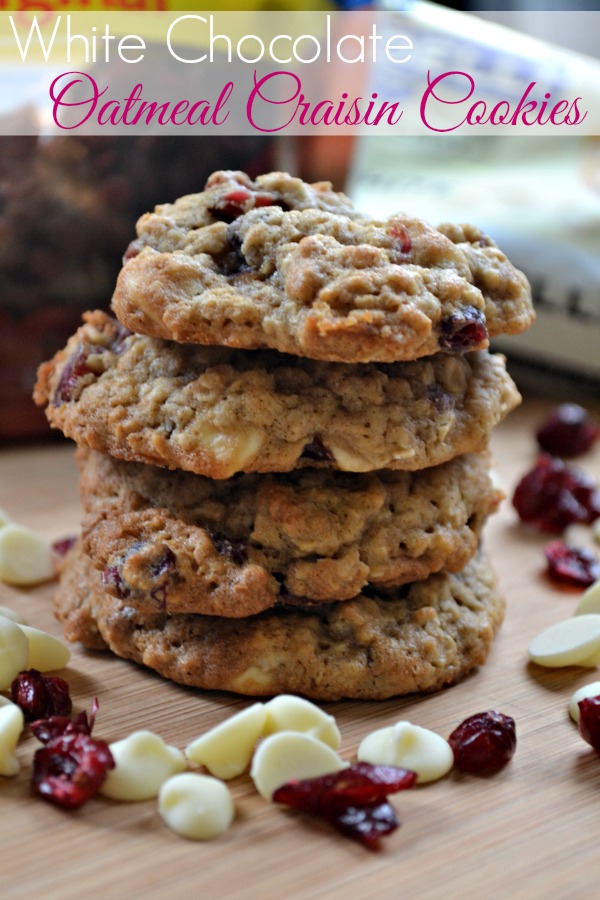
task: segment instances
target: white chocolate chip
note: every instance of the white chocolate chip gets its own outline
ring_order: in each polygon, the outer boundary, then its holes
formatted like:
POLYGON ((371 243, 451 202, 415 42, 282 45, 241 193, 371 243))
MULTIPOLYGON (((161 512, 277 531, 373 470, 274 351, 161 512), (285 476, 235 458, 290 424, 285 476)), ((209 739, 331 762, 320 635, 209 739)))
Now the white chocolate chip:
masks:
POLYGON ((414 771, 417 776, 417 783, 421 784, 441 778, 449 772, 454 762, 453 751, 446 740, 434 732, 406 721, 401 721, 392 726, 380 729, 368 735, 361 743, 358 750, 358 759, 376 765, 391 765, 414 771))
POLYGON ((573 693, 570 699, 568 708, 570 716, 575 722, 579 722, 580 712, 578 704, 582 699, 596 697, 600 696, 600 681, 596 681, 583 686, 573 693))
POLYGON ((198 445, 205 449, 225 467, 230 474, 234 474, 255 458, 265 442, 265 434, 261 428, 251 426, 239 427, 235 433, 226 433, 205 423, 194 431, 193 435, 183 432, 177 439, 178 444, 185 450, 198 445))
POLYGON ((169 778, 162 786, 159 793, 158 807, 159 813, 169 828, 178 834, 189 839, 200 840, 208 840, 222 835, 230 826, 234 817, 234 803, 228 788, 223 782, 213 777, 192 773, 182 773, 169 778))
POLYGON ((0 528, 4 527, 5 525, 10 524, 12 520, 8 513, 4 509, 0 508, 0 528))
MULTIPOLYGON (((408 448, 406 449, 397 451, 392 454, 392 460, 404 460, 409 459, 415 456, 416 451, 412 448, 408 448)), ((438 436, 441 441, 449 429, 451 423, 447 423, 445 427, 444 433, 438 436)))
POLYGON ((320 707, 305 699, 292 695, 283 694, 273 698, 265 704, 267 714, 265 732, 266 736, 281 731, 305 732, 336 750, 341 746, 341 736, 334 717, 324 712, 320 707))
POLYGON ((27 668, 29 651, 29 642, 21 627, 8 618, 0 616, 0 690, 7 690, 18 673, 27 668))
POLYGON ((71 654, 67 646, 55 637, 39 629, 24 624, 19 626, 29 641, 29 651, 27 668, 33 668, 43 672, 51 672, 65 667, 69 662, 71 654))
POLYGON ((582 614, 559 622, 546 629, 535 637, 529 645, 529 657, 538 664, 546 667, 582 666, 595 666, 600 652, 600 614, 582 614))
POLYGON ((27 624, 23 618, 20 614, 9 608, 4 606, 0 605, 0 615, 5 617, 20 625, 27 624))
POLYGON ((592 613, 600 614, 600 582, 595 582, 583 593, 577 606, 574 612, 575 616, 592 613))
POLYGON ((270 668, 270 660, 269 655, 265 652, 261 657, 261 667, 257 666, 251 666, 241 672, 231 680, 232 689, 241 694, 250 693, 259 693, 260 689, 264 688, 264 693, 268 693, 269 686, 272 682, 272 668, 270 668))
POLYGON ((254 754, 250 774, 258 791, 265 799, 270 800, 275 790, 293 778, 300 780, 337 772, 347 766, 332 748, 307 734, 289 731, 276 733, 264 739, 254 754))
POLYGON ((54 569, 50 547, 41 537, 26 527, 9 523, 0 529, 0 580, 12 585, 21 586, 34 585, 54 577, 54 569))
POLYGON ((365 458, 349 452, 343 448, 329 444, 328 448, 335 460, 339 468, 344 471, 360 472, 371 471, 372 465, 365 458))
POLYGON ((15 776, 21 767, 15 755, 15 750, 24 725, 24 717, 20 708, 9 701, 6 705, 0 705, 0 776, 15 776))
POLYGON ((185 760, 183 754, 177 748, 166 745, 161 737, 149 731, 136 731, 126 738, 109 745, 116 767, 109 771, 100 791, 103 795, 115 800, 130 801, 140 801, 158 796, 160 788, 167 779, 185 769, 185 760))
POLYGON ((263 734, 267 717, 267 713, 264 704, 256 703, 232 716, 207 732, 188 745, 185 751, 186 756, 194 763, 205 766, 212 774, 222 779, 232 779, 243 773, 249 766, 256 743, 263 734))

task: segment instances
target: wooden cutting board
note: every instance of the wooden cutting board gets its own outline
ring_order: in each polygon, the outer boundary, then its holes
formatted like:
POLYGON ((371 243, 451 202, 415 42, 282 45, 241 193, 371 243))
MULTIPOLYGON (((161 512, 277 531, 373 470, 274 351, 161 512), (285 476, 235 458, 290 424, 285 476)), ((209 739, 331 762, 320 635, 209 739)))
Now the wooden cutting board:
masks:
MULTIPOLYGON (((397 795, 393 801, 404 824, 373 853, 312 820, 269 804, 257 795, 246 775, 231 783, 237 810, 235 822, 226 836, 206 844, 187 841, 171 833, 158 817, 155 801, 121 804, 98 797, 75 813, 63 812, 30 795, 30 762, 37 742, 25 736, 17 752, 23 769, 14 779, 0 778, 0 891, 3 897, 87 897, 328 898, 561 898, 591 898, 599 894, 600 757, 581 740, 567 713, 567 700, 576 688, 599 677, 596 671, 577 668, 545 670, 527 663, 527 644, 540 629, 573 613, 579 594, 553 586, 544 576, 543 538, 522 530, 508 501, 487 527, 485 542, 508 600, 506 620, 486 666, 458 685, 431 696, 379 702, 339 702, 324 707, 336 716, 343 736, 342 755, 351 760, 361 739, 372 729, 406 719, 447 736, 466 715, 494 707, 516 718, 519 745, 513 761, 497 775, 486 779, 451 774, 443 780, 397 795)), ((75 648, 65 676, 70 680, 76 710, 89 707, 92 696, 100 699, 96 735, 112 742, 141 727, 155 731, 182 750, 192 738, 252 702, 232 695, 202 692, 177 686, 120 659, 75 648)), ((72 446, 55 445, 0 450, 0 507, 52 540, 77 531, 80 516, 72 446)), ((496 431, 493 443, 500 480, 508 494, 535 457, 534 428, 550 405, 531 398, 496 431)), ((52 584, 27 591, 0 585, 0 603, 21 610, 29 622, 60 636, 50 608, 52 584)), ((600 479, 600 447, 579 462, 600 479)), ((579 533, 591 542, 589 528, 579 533)))

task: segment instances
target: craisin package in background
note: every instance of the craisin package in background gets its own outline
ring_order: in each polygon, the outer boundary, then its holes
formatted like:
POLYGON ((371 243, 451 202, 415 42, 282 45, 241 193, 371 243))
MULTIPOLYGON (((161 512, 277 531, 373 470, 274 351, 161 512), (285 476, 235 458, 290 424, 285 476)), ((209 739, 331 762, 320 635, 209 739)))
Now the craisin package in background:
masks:
MULTIPOLYGON (((583 379, 593 388, 600 378, 600 137, 550 132, 512 135, 508 128, 497 128, 494 134, 479 135, 477 128, 451 130, 461 106, 450 106, 446 133, 403 137, 361 138, 355 143, 347 189, 360 209, 383 216, 398 210, 415 213, 435 225, 445 220, 470 222, 487 232, 531 282, 538 321, 517 343, 504 336, 493 344, 523 366, 523 374, 538 390, 550 384, 549 376, 583 379)), ((419 44, 424 67, 439 59, 445 68, 477 71, 477 85, 491 96, 515 103, 527 82, 541 82, 559 97, 577 80, 590 87, 592 99, 597 98, 600 62, 580 51, 598 52, 597 32, 590 33, 588 12, 534 12, 467 15, 453 10, 436 11, 434 4, 419 1, 410 5, 420 24, 419 44), (512 29, 529 29, 528 35, 512 29)), ((375 87, 384 92, 393 78, 395 93, 412 90, 405 74, 380 67, 375 87)))

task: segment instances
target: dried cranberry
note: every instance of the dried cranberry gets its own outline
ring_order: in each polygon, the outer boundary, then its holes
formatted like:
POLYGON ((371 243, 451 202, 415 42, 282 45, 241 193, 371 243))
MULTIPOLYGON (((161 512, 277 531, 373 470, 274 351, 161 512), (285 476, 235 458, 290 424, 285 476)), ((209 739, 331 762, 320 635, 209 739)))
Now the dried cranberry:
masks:
POLYGON ((505 765, 513 757, 516 747, 516 731, 514 719, 496 711, 487 711, 469 716, 453 731, 448 740, 453 751, 455 766, 461 771, 473 774, 490 774, 505 765))
POLYGON ((308 779, 298 780, 291 780, 276 790, 273 796, 274 801, 284 803, 306 812, 319 812, 325 809, 343 808, 349 805, 357 805, 382 801, 390 794, 405 789, 413 787, 416 781, 416 774, 411 771, 391 766, 377 766, 364 762, 359 762, 338 772, 308 779))
POLYGON ((125 348, 125 343, 128 337, 132 336, 132 332, 120 323, 118 323, 118 326, 115 330, 115 334, 111 342, 111 349, 114 354, 121 354, 125 348))
POLYGON ((397 828, 399 823, 394 811, 385 801, 388 795, 414 786, 417 777, 414 772, 389 766, 374 766, 362 761, 338 772, 310 779, 288 781, 274 792, 273 800, 304 812, 319 815, 335 827, 371 848, 375 846, 379 837, 397 828))
POLYGON ((246 260, 242 251, 242 239, 236 230, 234 222, 229 225, 227 234, 229 247, 228 251, 215 259, 220 273, 229 278, 233 278, 245 274, 254 273, 253 269, 246 260))
POLYGON ((57 556, 64 557, 70 551, 77 541, 76 536, 71 536, 66 538, 53 542, 51 546, 53 551, 57 556))
POLYGON ((589 450, 598 437, 599 429, 592 421, 588 413, 583 407, 572 403, 559 405, 550 415, 538 430, 536 436, 540 447, 549 454, 565 458, 571 458, 582 454, 589 450))
POLYGON ((109 770, 116 766, 107 743, 90 737, 96 711, 93 706, 89 723, 85 712, 72 720, 59 715, 32 723, 31 728, 36 737, 45 744, 35 752, 33 767, 33 784, 35 791, 48 801, 67 809, 78 808, 98 792, 104 781, 109 770))
POLYGON ((544 550, 548 565, 548 574, 550 579, 575 586, 586 587, 600 579, 600 564, 594 554, 587 548, 583 547, 579 548, 567 545, 561 540, 557 539, 549 543, 544 550))
POLYGON ((136 257, 143 249, 146 245, 146 241, 139 237, 131 241, 122 257, 122 261, 123 265, 130 260, 136 257))
POLYGON ((403 254, 407 254, 411 251, 412 245, 410 236, 405 226, 395 221, 390 227, 388 232, 393 239, 400 242, 400 252, 403 254))
POLYGON ((70 733, 81 733, 90 735, 93 724, 93 715, 88 719, 87 713, 84 710, 72 719, 68 716, 64 715, 56 715, 48 718, 33 721, 30 726, 32 732, 39 741, 46 744, 57 738, 61 737, 65 732, 70 733))
POLYGON ((301 457, 321 462, 324 461, 333 461, 334 457, 330 450, 326 447, 318 436, 315 436, 312 441, 306 444, 303 449, 301 457))
POLYGON ((580 715, 578 724, 579 732, 582 738, 600 753, 600 696, 582 699, 578 704, 580 715))
POLYGON ((437 386, 430 386, 427 390, 427 398, 434 406, 438 413, 443 414, 452 409, 455 404, 455 399, 452 394, 451 394, 437 386))
POLYGON ((112 565, 105 568, 101 574, 101 584, 108 592, 120 599, 126 599, 130 594, 130 590, 126 586, 118 566, 112 565))
POLYGON ((29 721, 56 716, 68 716, 72 707, 68 683, 60 677, 44 675, 34 668, 19 673, 11 685, 11 695, 13 702, 19 706, 23 712, 25 719, 29 721))
POLYGON ((369 849, 377 849, 379 838, 391 833, 399 827, 400 823, 394 810, 388 802, 376 802, 359 806, 348 806, 340 812, 327 818, 330 823, 342 833, 360 842, 369 849))
POLYGON ((90 355, 104 352, 104 348, 95 346, 85 347, 81 344, 79 349, 66 364, 62 372, 60 380, 54 395, 54 405, 60 405, 73 399, 73 395, 78 382, 81 377, 92 372, 86 363, 90 355))
POLYGON ((152 576, 157 579, 166 575, 174 569, 176 564, 176 556, 170 547, 165 546, 158 560, 152 565, 152 576))
POLYGON ((588 524, 600 516, 600 493, 594 481, 584 472, 548 455, 541 455, 533 469, 523 476, 515 490, 512 501, 521 521, 545 532, 559 533, 569 525, 575 523, 588 524))
POLYGON ((231 222, 251 209, 266 206, 283 206, 277 195, 270 192, 260 192, 251 190, 243 186, 229 191, 220 198, 210 210, 214 217, 221 221, 231 222))
POLYGON ((231 541, 221 536, 217 535, 211 534, 211 538, 217 552, 231 559, 235 564, 240 565, 246 562, 248 558, 246 545, 240 541, 231 541))
POLYGON ((210 210, 214 217, 225 222, 231 222, 246 211, 248 207, 248 202, 252 196, 251 191, 244 188, 230 191, 219 200, 210 210))
POLYGON ((450 316, 441 322, 441 335, 439 343, 441 348, 450 350, 454 352, 464 352, 488 341, 488 334, 484 314, 471 305, 465 307, 461 313, 450 316))

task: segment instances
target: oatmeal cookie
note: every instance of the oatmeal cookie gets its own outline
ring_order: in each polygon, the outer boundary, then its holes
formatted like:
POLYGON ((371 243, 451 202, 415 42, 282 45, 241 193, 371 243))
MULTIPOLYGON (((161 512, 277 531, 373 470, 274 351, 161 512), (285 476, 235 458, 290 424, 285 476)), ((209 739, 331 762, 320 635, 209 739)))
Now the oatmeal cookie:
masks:
POLYGON ((491 569, 482 555, 476 555, 460 574, 440 572, 422 581, 387 591, 363 594, 351 601, 319 605, 310 609, 283 607, 244 620, 188 614, 144 613, 102 591, 99 574, 80 549, 72 550, 55 599, 55 613, 70 640, 98 646, 97 633, 113 653, 144 665, 172 680, 196 687, 260 696, 291 692, 324 701, 344 698, 379 699, 420 691, 432 691, 455 682, 485 660, 504 613, 504 601, 497 589, 491 569))
POLYGON ((352 363, 412 360, 444 350, 457 352, 486 348, 489 336, 523 331, 534 321, 530 290, 525 275, 517 271, 490 239, 466 225, 447 235, 422 221, 400 214, 381 222, 356 213, 348 199, 323 184, 308 185, 283 173, 269 173, 253 182, 242 172, 217 172, 208 181, 205 191, 156 208, 137 222, 138 237, 129 247, 112 302, 117 318, 131 330, 164 339, 249 349, 268 348, 315 359, 352 363))
POLYGON ((487 454, 469 455, 415 473, 384 471, 366 474, 347 474, 324 469, 305 469, 283 475, 240 475, 221 482, 186 472, 174 472, 147 465, 123 462, 93 451, 79 451, 80 489, 86 516, 83 523, 83 547, 98 568, 106 591, 141 610, 154 612, 159 605, 169 612, 244 617, 283 603, 305 603, 353 599, 367 583, 388 586, 419 580, 440 569, 459 571, 476 550, 483 523, 503 497, 489 478, 487 454))
POLYGON ((414 470, 439 464, 461 454, 484 449, 491 430, 519 401, 519 395, 505 368, 503 357, 482 351, 460 355, 441 354, 410 363, 348 365, 307 360, 270 351, 236 351, 221 347, 183 345, 129 333, 103 312, 87 313, 85 323, 54 358, 40 367, 34 399, 45 408, 50 423, 80 444, 120 458, 188 470, 214 478, 227 478, 240 471, 283 472, 308 464, 358 472, 385 468, 414 470))

